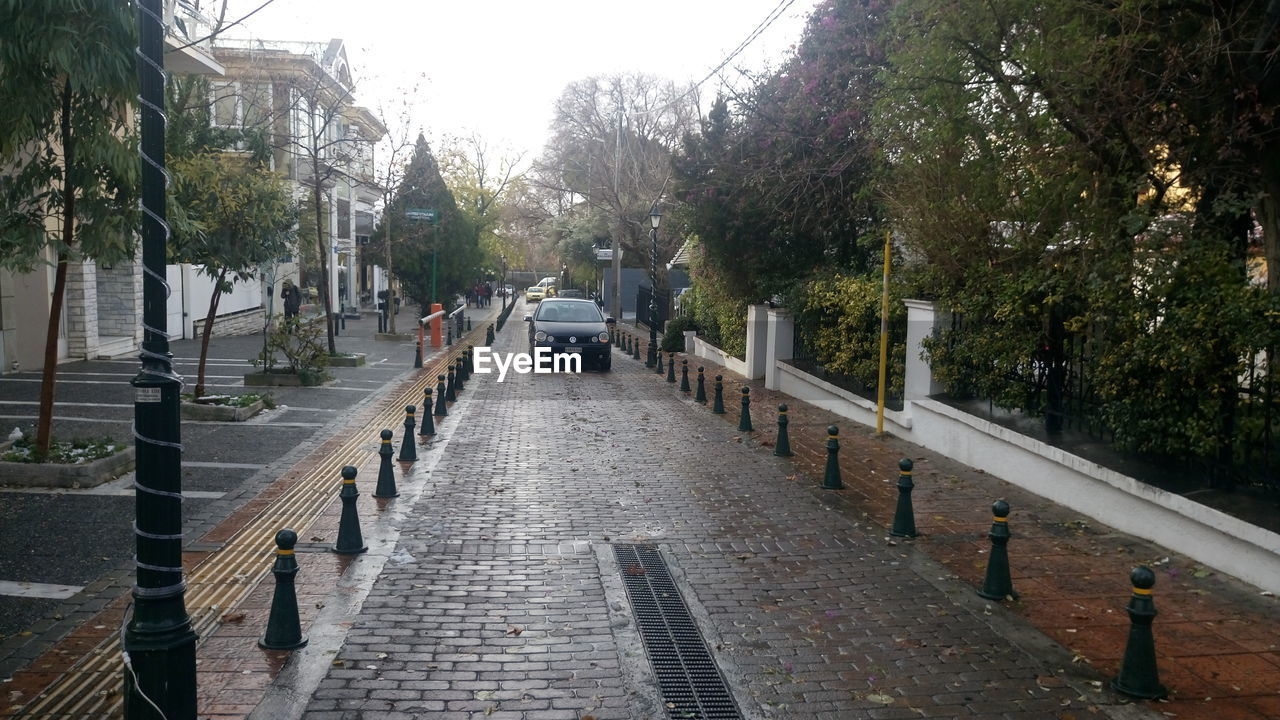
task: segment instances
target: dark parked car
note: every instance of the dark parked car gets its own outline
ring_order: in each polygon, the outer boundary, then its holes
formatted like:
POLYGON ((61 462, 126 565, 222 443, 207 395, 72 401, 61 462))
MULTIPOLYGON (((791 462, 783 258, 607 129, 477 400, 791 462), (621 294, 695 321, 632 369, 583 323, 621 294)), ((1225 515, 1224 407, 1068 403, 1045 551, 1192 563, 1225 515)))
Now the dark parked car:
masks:
POLYGON ((529 324, 529 341, 531 354, 538 347, 549 347, 553 353, 578 353, 582 355, 584 364, 593 363, 603 372, 611 369, 611 346, 608 327, 616 322, 613 317, 605 318, 596 304, 588 300, 557 297, 542 301, 532 315, 526 315, 525 319, 529 324))

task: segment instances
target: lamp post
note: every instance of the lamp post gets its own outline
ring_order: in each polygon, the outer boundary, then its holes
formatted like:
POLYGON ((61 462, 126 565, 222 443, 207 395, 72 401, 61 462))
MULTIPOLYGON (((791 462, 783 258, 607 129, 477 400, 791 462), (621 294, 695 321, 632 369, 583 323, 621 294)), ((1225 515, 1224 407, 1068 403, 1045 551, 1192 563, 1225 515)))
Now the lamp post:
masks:
POLYGON ((136 439, 135 557, 136 579, 132 592, 134 608, 123 637, 124 659, 124 717, 128 720, 193 720, 196 716, 196 637, 185 604, 185 582, 182 561, 182 489, 180 419, 181 379, 174 370, 167 335, 165 260, 168 233, 165 204, 165 146, 163 30, 161 0, 143 0, 138 3, 140 107, 142 170, 143 337, 140 372, 131 380, 134 396, 134 435, 136 439))
POLYGON ((500 256, 502 268, 499 291, 502 299, 501 309, 505 311, 507 302, 506 283, 507 263, 505 255, 500 256))
POLYGON ((657 234, 661 219, 661 213, 656 202, 652 207, 649 217, 651 225, 651 288, 649 310, 649 345, 646 362, 646 367, 654 367, 657 361, 656 350, 657 337, 656 326, 658 321, 656 297, 657 287, 657 234))

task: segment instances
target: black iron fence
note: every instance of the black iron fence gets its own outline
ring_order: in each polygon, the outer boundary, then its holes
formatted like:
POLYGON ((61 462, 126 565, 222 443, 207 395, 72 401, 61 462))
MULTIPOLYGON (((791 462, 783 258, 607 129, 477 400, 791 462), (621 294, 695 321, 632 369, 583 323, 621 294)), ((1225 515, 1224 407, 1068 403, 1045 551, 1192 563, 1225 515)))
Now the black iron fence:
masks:
MULTIPOLYGON (((651 318, 650 302, 652 295, 649 287, 640 286, 637 291, 635 304, 636 312, 636 324, 648 328, 651 318)), ((657 330, 661 331, 670 317, 669 311, 670 307, 669 298, 663 295, 658 295, 656 299, 657 313, 657 330)))
MULTIPOLYGON (((851 393, 873 402, 878 402, 878 371, 852 374, 830 367, 815 349, 813 340, 814 330, 798 322, 794 329, 792 354, 789 363, 794 367, 851 393)), ((886 384, 885 407, 899 412, 904 408, 903 397, 901 392, 900 359, 895 357, 892 348, 901 347, 905 342, 906 330, 905 323, 890 323, 889 336, 890 355, 886 371, 886 384)), ((878 363, 878 353, 871 363, 878 363)), ((879 333, 878 324, 873 332, 879 333)))
MULTIPOLYGON (((954 400, 984 402, 989 417, 996 417, 996 407, 1043 419, 1045 432, 1052 436, 1065 431, 1105 444, 1114 451, 1125 452, 1117 443, 1117 433, 1106 421, 1106 408, 1092 378, 1097 360, 1097 341, 1086 333, 1063 332, 1058 338, 1043 337, 1026 355, 1025 361, 1002 367, 951 367, 948 374, 956 380, 948 384, 947 392, 954 400), (985 391, 966 379, 985 378, 985 391)), ((1142 459, 1166 466, 1201 471, 1209 486, 1230 489, 1238 484, 1257 485, 1280 491, 1280 442, 1276 427, 1280 420, 1280 402, 1268 364, 1270 352, 1256 348, 1245 357, 1234 402, 1225 402, 1218 416, 1217 449, 1195 457, 1167 457, 1142 454, 1142 459)), ((990 333, 992 321, 975 321, 954 314, 946 346, 953 348, 963 339, 973 343, 974 334, 990 333)), ((1133 442, 1136 435, 1131 427, 1127 434, 1133 442)))

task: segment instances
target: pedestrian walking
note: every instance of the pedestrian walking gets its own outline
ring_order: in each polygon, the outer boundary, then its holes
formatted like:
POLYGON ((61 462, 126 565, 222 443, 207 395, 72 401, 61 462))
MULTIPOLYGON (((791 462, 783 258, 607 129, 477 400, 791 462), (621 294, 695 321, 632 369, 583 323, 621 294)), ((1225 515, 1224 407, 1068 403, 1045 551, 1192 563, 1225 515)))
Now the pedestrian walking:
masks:
POLYGON ((301 302, 301 294, 297 286, 291 280, 287 279, 283 283, 281 294, 283 302, 285 316, 286 320, 297 317, 299 313, 301 302))

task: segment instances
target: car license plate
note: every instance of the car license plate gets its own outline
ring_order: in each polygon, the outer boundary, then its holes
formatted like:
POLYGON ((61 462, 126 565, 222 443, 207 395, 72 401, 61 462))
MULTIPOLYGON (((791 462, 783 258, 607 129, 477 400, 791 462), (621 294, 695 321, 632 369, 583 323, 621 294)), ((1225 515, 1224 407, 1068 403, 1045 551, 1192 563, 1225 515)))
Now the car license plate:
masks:
POLYGON ((583 349, 580 347, 569 346, 564 348, 564 351, 568 353, 581 353, 583 349))

